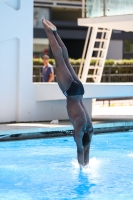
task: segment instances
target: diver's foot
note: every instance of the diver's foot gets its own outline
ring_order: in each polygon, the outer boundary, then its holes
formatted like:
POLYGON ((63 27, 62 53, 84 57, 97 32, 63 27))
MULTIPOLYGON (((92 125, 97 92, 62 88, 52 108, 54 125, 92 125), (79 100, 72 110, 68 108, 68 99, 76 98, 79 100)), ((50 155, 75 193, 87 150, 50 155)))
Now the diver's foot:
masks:
POLYGON ((52 30, 51 26, 49 26, 45 19, 42 19, 42 23, 46 32, 52 32, 52 30))
POLYGON ((85 162, 84 161, 84 166, 86 169, 89 165, 89 160, 85 162))
POLYGON ((57 31, 56 25, 55 27, 49 20, 46 20, 46 23, 51 27, 52 31, 57 31))

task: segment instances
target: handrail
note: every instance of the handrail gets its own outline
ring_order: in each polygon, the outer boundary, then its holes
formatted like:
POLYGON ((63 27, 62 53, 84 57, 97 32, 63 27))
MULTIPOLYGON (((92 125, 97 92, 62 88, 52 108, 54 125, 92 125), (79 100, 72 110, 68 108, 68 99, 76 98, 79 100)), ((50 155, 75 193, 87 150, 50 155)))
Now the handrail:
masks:
POLYGON ((85 56, 86 52, 89 39, 91 27, 88 27, 88 29, 85 42, 83 51, 82 56, 82 57, 79 70, 78 75, 79 80, 81 78, 81 74, 83 67, 85 56))
POLYGON ((82 18, 85 18, 85 0, 82 0, 82 18))
POLYGON ((106 0, 103 0, 103 16, 106 16, 106 0))
MULTIPOLYGON (((113 67, 109 65, 110 66, 105 66, 104 69, 105 70, 102 75, 102 81, 100 82, 123 82, 127 83, 125 82, 131 82, 129 83, 133 82, 133 72, 131 71, 128 73, 125 71, 123 74, 120 72, 111 73, 110 69, 115 67, 113 67)), ((42 82, 42 66, 40 65, 38 66, 33 66, 34 70, 32 71, 34 72, 33 75, 33 82, 42 82), (38 72, 39 73, 35 73, 35 68, 38 72)), ((122 68, 133 68, 133 65, 124 65, 120 66, 116 66, 117 69, 122 68)), ((78 74, 80 65, 73 65, 75 72, 78 74)), ((90 79, 88 80, 91 82, 93 82, 90 79)), ((55 77, 55 82, 56 80, 56 75, 55 77)), ((55 71, 55 66, 54 69, 55 71)))

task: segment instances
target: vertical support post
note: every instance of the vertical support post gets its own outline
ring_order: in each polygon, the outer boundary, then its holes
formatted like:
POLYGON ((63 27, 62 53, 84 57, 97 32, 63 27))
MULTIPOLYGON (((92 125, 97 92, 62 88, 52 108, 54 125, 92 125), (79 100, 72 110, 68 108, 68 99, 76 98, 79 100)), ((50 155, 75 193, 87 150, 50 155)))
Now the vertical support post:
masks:
POLYGON ((110 73, 110 65, 109 67, 109 71, 108 75, 109 73, 108 82, 111 82, 110 73))
POLYGON ((106 16, 106 0, 103 0, 103 16, 106 16))
POLYGON ((82 18, 85 18, 85 0, 82 0, 82 18))

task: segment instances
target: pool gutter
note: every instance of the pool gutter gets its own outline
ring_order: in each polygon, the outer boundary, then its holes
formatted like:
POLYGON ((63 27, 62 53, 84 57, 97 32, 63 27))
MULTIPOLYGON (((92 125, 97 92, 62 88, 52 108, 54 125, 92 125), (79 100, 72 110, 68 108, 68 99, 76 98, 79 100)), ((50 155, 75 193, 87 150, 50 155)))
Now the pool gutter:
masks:
MULTIPOLYGON (((19 124, 8 124, 2 127, 0 127, 0 141, 20 140, 29 139, 46 138, 57 137, 68 136, 72 136, 73 129, 72 125, 66 124, 68 125, 52 125, 48 123, 46 124, 28 123, 24 124, 23 123, 19 124)), ((97 122, 93 123, 94 130, 94 134, 100 134, 114 132, 119 132, 133 130, 133 121, 113 121, 109 122, 97 122)))

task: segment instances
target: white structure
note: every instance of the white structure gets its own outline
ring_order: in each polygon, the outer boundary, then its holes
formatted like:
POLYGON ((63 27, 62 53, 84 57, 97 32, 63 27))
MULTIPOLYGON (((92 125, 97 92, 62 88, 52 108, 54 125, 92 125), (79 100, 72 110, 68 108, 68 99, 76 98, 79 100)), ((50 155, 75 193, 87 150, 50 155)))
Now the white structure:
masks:
MULTIPOLYGON (((33 66, 32 62, 33 42, 33 0, 23 1, 25 0, 0 0, 0 66, 0 123, 5 122, 10 122, 43 121, 57 119, 68 119, 65 103, 65 97, 60 90, 57 83, 52 83, 48 84, 42 83, 36 83, 36 84, 32 82, 33 66)), ((99 97, 115 97, 132 96, 133 85, 129 84, 124 85, 122 84, 109 84, 109 86, 102 84, 97 85, 95 84, 84 84, 86 93, 85 94, 85 104, 89 113, 91 114, 91 99, 99 97)), ((85 20, 81 25, 88 25, 88 21, 85 20)))
MULTIPOLYGON (((113 29, 98 28, 98 25, 97 27, 93 27, 92 30, 90 38, 90 41, 88 40, 89 43, 86 55, 86 59, 85 62, 84 67, 80 66, 79 73, 79 77, 83 83, 87 82, 88 77, 89 78, 92 78, 94 82, 100 83, 104 67, 104 65, 108 49, 110 41, 112 30, 113 29), (96 61, 95 65, 91 66, 91 60, 96 60, 96 61), (101 33, 101 37, 98 38, 97 36, 100 32, 101 33), (89 74, 89 70, 93 70, 93 73, 89 74), (96 53, 96 57, 93 57, 93 54, 96 53), (83 68, 82 77, 81 75, 82 67, 83 68)), ((90 33, 90 28, 91 30, 90 26, 88 30, 90 33)), ((84 57, 82 57, 82 60, 84 60, 84 57)), ((85 50, 86 52, 86 49, 85 50)))
MULTIPOLYGON (((88 47, 89 48, 85 50, 86 52, 86 59, 85 63, 83 67, 82 66, 80 67, 83 68, 82 76, 80 72, 79 74, 79 78, 80 77, 83 83, 87 81, 87 78, 92 78, 94 82, 95 82, 99 83, 101 80, 104 64, 107 54, 110 41, 111 35, 113 29, 118 30, 129 31, 133 31, 133 15, 132 14, 128 15, 122 15, 105 17, 85 18, 78 19, 78 25, 82 26, 86 26, 90 28, 92 27, 92 31, 90 35, 90 41, 88 47), (91 66, 90 64, 91 60, 96 60, 96 62, 95 66, 91 66), (101 38, 97 38, 97 36, 100 31, 102 33, 101 38), (93 68, 93 74, 88 74, 90 69, 92 70, 93 68), (97 56, 95 57, 92 56, 94 52, 97 52, 97 56), (96 47, 96 43, 99 42, 98 47, 96 47)), ((119 46, 122 45, 119 41, 119 46)), ((82 71, 81 68, 80 71, 82 71)), ((118 51, 118 46, 117 49, 118 51)))
POLYGON ((1 0, 0 3, 0 53, 0 113, 0 122, 17 121, 25 121, 29 119, 29 115, 31 116, 30 119, 33 120, 34 118, 33 114, 31 111, 31 107, 33 111, 35 104, 35 102, 29 100, 34 99, 34 95, 32 81, 32 57, 33 35, 33 0, 26 1, 20 0, 1 0))
MULTIPOLYGON (((82 18, 78 20, 78 25, 83 26, 87 26, 88 28, 88 32, 86 38, 84 49, 82 57, 82 61, 85 57, 85 64, 81 63, 81 64, 78 76, 82 81, 83 83, 87 82, 87 79, 90 78, 94 81, 93 82, 99 83, 101 81, 104 65, 105 60, 108 54, 109 57, 109 53, 107 54, 109 46, 111 36, 112 32, 113 29, 117 30, 126 31, 133 31, 133 0, 119 0, 121 1, 105 0, 101 1, 97 0, 92 1, 88 0, 82 0, 82 18), (91 60, 96 60, 96 62, 93 67, 91 64, 91 60), (89 73, 90 71, 91 69, 91 74, 89 73), (88 46, 87 42, 89 42, 88 46), (95 53, 95 57, 93 56, 95 53)), ((119 44, 119 48, 122 43, 117 41, 117 45, 119 44)), ((118 49, 118 47, 117 47, 114 52, 115 54, 118 49)), ((121 52, 119 55, 119 60, 121 57, 121 52)))

